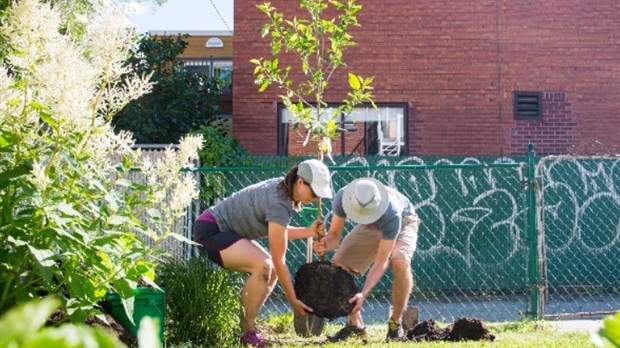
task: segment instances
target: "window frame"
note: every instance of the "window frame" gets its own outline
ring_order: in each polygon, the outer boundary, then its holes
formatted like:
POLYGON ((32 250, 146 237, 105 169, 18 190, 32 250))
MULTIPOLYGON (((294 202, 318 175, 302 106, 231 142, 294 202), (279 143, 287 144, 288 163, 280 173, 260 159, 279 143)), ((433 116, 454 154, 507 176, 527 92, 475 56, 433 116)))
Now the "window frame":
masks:
MULTIPOLYGON (((284 127, 282 122, 283 116, 283 111, 286 109, 282 103, 278 101, 276 109, 277 116, 276 118, 277 140, 277 154, 283 156, 288 156, 288 138, 289 126, 284 127)), ((374 103, 379 108, 401 108, 403 111, 403 146, 402 150, 399 156, 407 156, 409 152, 409 130, 408 124, 409 104, 406 102, 389 102, 385 103, 374 103)), ((345 148, 345 137, 341 137, 338 143, 332 144, 334 156, 342 154, 345 148)), ((355 108, 373 108, 372 104, 368 103, 363 103, 355 106, 355 108)), ((341 104, 335 103, 328 103, 328 108, 336 108, 341 104)), ((341 116, 341 126, 346 123, 341 116)), ((365 148, 367 153, 368 148, 368 144, 365 148)), ((364 134, 365 139, 368 134, 364 134)), ((377 154, 371 154, 373 155, 380 156, 377 154)))

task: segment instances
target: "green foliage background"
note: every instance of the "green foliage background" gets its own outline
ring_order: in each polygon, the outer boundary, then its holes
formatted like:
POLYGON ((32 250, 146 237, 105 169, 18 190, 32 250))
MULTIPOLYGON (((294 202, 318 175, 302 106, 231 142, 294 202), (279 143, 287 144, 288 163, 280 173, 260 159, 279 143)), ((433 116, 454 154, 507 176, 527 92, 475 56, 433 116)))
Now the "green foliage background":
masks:
POLYGON ((220 112, 217 103, 220 92, 219 82, 204 75, 194 73, 183 69, 183 64, 179 57, 187 47, 186 36, 168 37, 147 36, 142 37, 137 48, 127 62, 139 74, 152 74, 151 79, 155 84, 152 92, 130 103, 114 117, 113 122, 116 128, 133 132, 137 143, 148 144, 164 144, 177 143, 181 137, 191 131, 207 125, 220 112))

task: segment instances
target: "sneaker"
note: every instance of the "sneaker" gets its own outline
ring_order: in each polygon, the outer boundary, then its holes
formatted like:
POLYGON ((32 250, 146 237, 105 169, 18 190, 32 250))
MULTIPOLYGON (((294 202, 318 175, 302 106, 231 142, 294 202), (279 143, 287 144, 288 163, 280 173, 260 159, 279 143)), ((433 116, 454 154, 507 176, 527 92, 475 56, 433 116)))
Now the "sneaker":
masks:
POLYGON ((265 346, 265 342, 259 335, 256 331, 247 331, 241 338, 240 340, 241 344, 247 345, 259 348, 264 348, 265 346))
POLYGON ((351 337, 355 337, 359 339, 366 340, 368 336, 366 329, 366 327, 359 327, 352 325, 348 324, 340 330, 335 334, 327 337, 327 340, 331 342, 337 342, 345 340, 351 337))
POLYGON ((391 318, 388 324, 388 330, 386 338, 386 341, 403 341, 405 340, 404 331, 401 323, 396 322, 392 319, 391 318))

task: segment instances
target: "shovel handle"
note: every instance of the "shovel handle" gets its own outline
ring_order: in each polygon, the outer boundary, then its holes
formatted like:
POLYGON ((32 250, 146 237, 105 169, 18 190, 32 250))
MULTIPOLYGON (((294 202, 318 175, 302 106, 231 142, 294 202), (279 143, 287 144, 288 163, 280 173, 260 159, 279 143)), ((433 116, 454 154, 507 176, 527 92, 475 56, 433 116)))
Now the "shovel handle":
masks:
MULTIPOLYGON (((308 263, 312 262, 313 258, 313 238, 312 237, 308 238, 307 237, 307 242, 306 259, 307 263, 308 263)), ((321 198, 319 198, 318 203, 318 219, 321 220, 322 218, 321 198)), ((317 241, 320 241, 324 236, 325 235, 321 232, 320 231, 317 237, 317 241)), ((326 258, 324 254, 319 257, 320 261, 325 261, 326 258)))

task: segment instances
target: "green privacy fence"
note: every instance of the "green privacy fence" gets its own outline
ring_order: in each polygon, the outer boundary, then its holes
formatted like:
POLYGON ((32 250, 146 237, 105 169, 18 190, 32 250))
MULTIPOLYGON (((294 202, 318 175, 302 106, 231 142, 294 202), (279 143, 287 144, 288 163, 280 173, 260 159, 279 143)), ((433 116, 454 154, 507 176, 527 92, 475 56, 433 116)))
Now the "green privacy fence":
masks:
MULTIPOLYGON (((416 286, 409 304, 424 306, 421 317, 442 318, 455 318, 459 316, 473 316, 470 308, 477 307, 475 316, 492 319, 517 318, 528 310, 531 289, 528 274, 529 245, 527 235, 527 206, 526 163, 504 158, 486 162, 476 158, 463 158, 456 162, 445 159, 435 160, 431 165, 418 158, 384 158, 371 163, 365 158, 344 159, 337 165, 331 167, 334 190, 338 190, 356 178, 373 177, 398 190, 410 198, 422 222, 419 230, 418 249, 412 261, 412 265, 416 286)), ((203 208, 207 207, 248 185, 268 178, 283 176, 289 167, 244 167, 240 168, 201 168, 202 179, 206 186, 203 208)), ((372 320, 384 321, 388 314, 392 279, 389 271, 376 286, 366 306, 372 320)), ((293 273, 306 261, 306 241, 291 241, 287 254, 287 264, 293 273)), ((268 301, 266 310, 278 312, 288 311, 283 293, 278 287, 268 301)), ((325 199, 322 205, 322 216, 328 223, 331 216, 331 201, 325 199)), ((291 225, 305 225, 312 217, 296 215, 291 225)), ((346 223, 345 234, 354 226, 350 223, 346 223)), ((358 278, 359 285, 363 283, 364 278, 358 278)))

